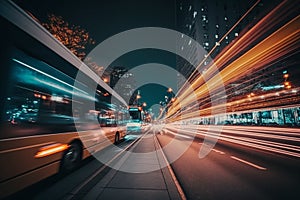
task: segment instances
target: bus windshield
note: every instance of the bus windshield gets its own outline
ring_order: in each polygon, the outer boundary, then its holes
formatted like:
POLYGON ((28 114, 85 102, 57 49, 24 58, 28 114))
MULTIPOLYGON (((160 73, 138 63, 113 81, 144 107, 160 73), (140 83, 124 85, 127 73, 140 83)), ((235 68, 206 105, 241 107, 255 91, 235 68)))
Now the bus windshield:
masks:
POLYGON ((130 117, 132 122, 141 122, 142 120, 141 110, 137 107, 131 107, 130 109, 129 107, 129 111, 130 117))

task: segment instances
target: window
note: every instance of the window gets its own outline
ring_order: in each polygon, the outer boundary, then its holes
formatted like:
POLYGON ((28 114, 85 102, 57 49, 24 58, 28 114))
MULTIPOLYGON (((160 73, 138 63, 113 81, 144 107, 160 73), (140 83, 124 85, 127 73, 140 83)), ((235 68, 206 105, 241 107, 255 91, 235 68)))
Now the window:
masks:
POLYGON ((196 18, 197 12, 198 11, 194 11, 193 16, 193 18, 196 18))

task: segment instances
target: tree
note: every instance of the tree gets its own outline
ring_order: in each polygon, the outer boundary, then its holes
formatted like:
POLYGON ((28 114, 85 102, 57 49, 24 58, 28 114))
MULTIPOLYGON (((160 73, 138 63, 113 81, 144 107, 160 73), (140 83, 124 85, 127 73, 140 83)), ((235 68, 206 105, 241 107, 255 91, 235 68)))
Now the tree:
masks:
POLYGON ((32 13, 28 12, 31 17, 37 21, 43 26, 57 39, 73 53, 80 59, 85 61, 85 64, 91 68, 95 73, 101 77, 104 69, 103 67, 98 65, 91 57, 86 57, 86 50, 88 46, 95 45, 95 40, 91 38, 88 32, 84 29, 79 26, 72 25, 65 21, 61 16, 57 16, 53 14, 48 14, 46 22, 40 22, 32 13))
POLYGON ((88 32, 84 29, 79 26, 69 24, 69 23, 64 20, 61 16, 57 16, 53 14, 49 14, 48 17, 48 21, 41 24, 48 30, 48 31, 64 45, 70 50, 79 58, 82 60, 85 58, 86 54, 85 50, 88 45, 93 45, 95 44, 95 40, 91 38, 88 32))

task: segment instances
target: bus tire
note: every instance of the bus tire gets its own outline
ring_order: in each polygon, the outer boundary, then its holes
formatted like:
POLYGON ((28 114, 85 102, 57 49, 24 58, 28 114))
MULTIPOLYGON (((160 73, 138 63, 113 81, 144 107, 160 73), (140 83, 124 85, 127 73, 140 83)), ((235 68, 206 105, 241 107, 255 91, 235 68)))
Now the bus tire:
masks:
POLYGON ((117 144, 120 142, 120 135, 118 131, 115 135, 115 139, 114 143, 117 144))
POLYGON ((79 165, 82 159, 82 148, 79 142, 72 142, 69 146, 69 148, 64 152, 61 163, 61 171, 64 172, 69 172, 77 168, 79 165))

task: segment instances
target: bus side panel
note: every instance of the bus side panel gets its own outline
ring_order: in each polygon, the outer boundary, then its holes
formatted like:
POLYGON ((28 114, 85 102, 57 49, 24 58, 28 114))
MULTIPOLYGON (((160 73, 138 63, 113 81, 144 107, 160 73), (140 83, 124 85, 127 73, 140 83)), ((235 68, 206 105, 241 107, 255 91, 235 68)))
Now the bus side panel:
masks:
POLYGON ((35 158, 35 156, 39 151, 42 148, 52 144, 67 144, 78 137, 77 133, 65 133, 61 134, 55 134, 38 136, 34 136, 22 138, 10 139, 0 140, 0 147, 1 145, 0 156, 1 165, 0 180, 1 182, 12 178, 29 172, 51 163, 61 160, 63 155, 63 151, 39 158, 35 158))
POLYGON ((14 178, 10 180, 0 184, 1 191, 0 194, 0 198, 6 197, 7 196, 17 191, 21 190, 30 185, 46 178, 57 173, 59 169, 61 163, 57 161, 50 164, 37 169, 30 172, 14 178))

